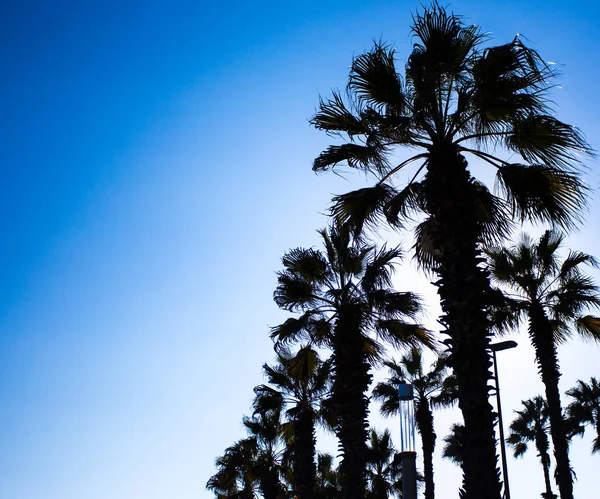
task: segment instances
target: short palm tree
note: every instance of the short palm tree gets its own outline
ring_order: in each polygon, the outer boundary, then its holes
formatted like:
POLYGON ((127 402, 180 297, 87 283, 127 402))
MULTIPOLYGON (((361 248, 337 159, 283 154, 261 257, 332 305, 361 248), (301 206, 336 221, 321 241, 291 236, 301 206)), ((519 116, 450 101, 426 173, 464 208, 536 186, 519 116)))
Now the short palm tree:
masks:
POLYGON ((465 434, 464 489, 468 499, 499 499, 501 490, 494 435, 494 412, 489 402, 490 380, 488 296, 489 284, 482 262, 481 244, 508 234, 513 218, 520 220, 551 221, 563 227, 570 227, 586 197, 576 169, 579 153, 591 151, 582 136, 575 128, 555 118, 548 97, 555 76, 550 66, 518 37, 502 46, 484 47, 487 36, 476 26, 469 24, 435 4, 413 17, 414 47, 406 62, 404 76, 397 71, 395 50, 381 43, 352 61, 346 99, 339 91, 321 102, 312 123, 316 128, 348 139, 346 144, 330 146, 315 159, 313 169, 319 173, 343 164, 375 176, 376 185, 337 197, 332 211, 340 221, 350 224, 357 232, 383 214, 396 227, 419 211, 426 214, 417 231, 417 250, 430 256, 430 263, 439 278, 436 282, 443 312, 441 319, 449 334, 450 360, 459 384, 458 400, 467 430, 465 434), (495 196, 470 173, 465 155, 471 155, 496 169, 501 196, 495 196), (399 191, 393 183, 397 173, 412 164, 418 165, 412 179, 399 191), (394 164, 399 148, 418 150, 412 157, 394 164), (507 150, 516 161, 506 161, 495 147, 507 150))
POLYGON ((257 496, 257 489, 254 471, 257 454, 257 449, 256 442, 252 439, 247 438, 239 441, 225 450, 224 454, 216 459, 217 473, 210 478, 207 483, 206 488, 214 492, 217 499, 255 499, 257 496))
POLYGON ((373 398, 382 402, 381 411, 384 416, 398 415, 400 408, 400 401, 398 391, 399 385, 405 383, 412 383, 415 393, 415 419, 417 430, 421 436, 424 462, 425 499, 434 499, 433 459, 436 437, 432 407, 448 406, 456 402, 456 380, 454 376, 449 375, 445 357, 441 356, 434 362, 429 371, 424 368, 422 350, 413 347, 410 352, 402 357, 399 363, 391 362, 384 362, 392 375, 387 381, 378 383, 372 392, 373 398))
POLYGON ((595 429, 596 434, 592 446, 592 453, 600 452, 600 382, 593 376, 588 384, 579 379, 576 386, 567 392, 568 396, 575 400, 567 407, 567 413, 572 422, 582 429, 576 433, 582 433, 585 431, 585 426, 590 425, 595 429))
POLYGON ((420 310, 420 302, 414 294, 397 292, 391 288, 391 280, 394 266, 401 256, 400 248, 378 248, 357 240, 353 241, 350 232, 334 227, 320 233, 325 247, 324 251, 300 248, 289 251, 283 258, 284 270, 278 274, 278 285, 274 295, 276 303, 285 310, 302 312, 301 317, 289 319, 273 330, 272 335, 279 345, 292 341, 309 341, 333 350, 333 380, 331 405, 335 418, 335 430, 340 443, 341 453, 340 476, 343 499, 365 499, 365 478, 368 404, 367 391, 371 381, 370 366, 372 361, 385 348, 381 341, 396 347, 433 344, 431 333, 413 321, 420 310))
POLYGON ((284 348, 277 352, 277 364, 273 366, 263 365, 265 375, 269 384, 259 386, 254 389, 256 396, 254 403, 255 410, 262 412, 270 410, 285 411, 290 428, 288 442, 291 454, 294 488, 298 499, 312 499, 314 495, 316 474, 316 441, 315 426, 317 422, 321 422, 323 414, 320 409, 320 403, 330 391, 331 361, 321 361, 317 352, 309 346, 304 346, 294 354, 284 348))
POLYGON ((315 499, 334 499, 339 496, 339 479, 337 470, 335 467, 333 455, 326 453, 318 453, 317 458, 317 467, 316 482, 315 499))
POLYGON ((281 422, 281 412, 275 409, 253 413, 253 417, 243 417, 243 425, 250 436, 237 442, 226 450, 224 455, 216 459, 217 473, 211 477, 207 483, 207 489, 214 491, 218 499, 254 499, 258 490, 263 499, 288 499, 287 484, 283 482, 286 474, 285 444, 281 422))
POLYGON ((561 261, 559 253, 564 238, 560 233, 548 230, 536 242, 526 235, 512 247, 489 250, 489 267, 494 281, 506 290, 505 294, 513 312, 508 321, 509 326, 517 326, 525 319, 528 323, 530 340, 534 348, 541 378, 544 384, 557 470, 557 477, 561 498, 572 498, 572 475, 569 461, 567 428, 563 417, 559 387, 560 376, 557 349, 557 345, 565 341, 575 332, 584 338, 600 341, 600 318, 586 314, 589 308, 600 307, 600 296, 598 288, 591 279, 582 272, 583 265, 594 266, 598 265, 592 256, 573 250, 561 261))
POLYGON ((400 456, 396 451, 393 445, 389 430, 384 430, 383 433, 378 433, 375 429, 371 429, 369 441, 367 449, 367 468, 368 488, 367 499, 387 499, 391 497, 401 497, 402 489, 402 481, 401 483, 402 469, 400 456))
POLYGON ((525 454, 530 443, 534 444, 541 462, 544 474, 545 492, 541 495, 545 499, 553 499, 557 496, 552 492, 550 477, 550 444, 548 436, 550 428, 547 404, 543 397, 537 396, 532 399, 522 401, 524 408, 518 411, 515 411, 517 415, 509 427, 509 435, 506 442, 513 447, 514 456, 519 457, 525 454))

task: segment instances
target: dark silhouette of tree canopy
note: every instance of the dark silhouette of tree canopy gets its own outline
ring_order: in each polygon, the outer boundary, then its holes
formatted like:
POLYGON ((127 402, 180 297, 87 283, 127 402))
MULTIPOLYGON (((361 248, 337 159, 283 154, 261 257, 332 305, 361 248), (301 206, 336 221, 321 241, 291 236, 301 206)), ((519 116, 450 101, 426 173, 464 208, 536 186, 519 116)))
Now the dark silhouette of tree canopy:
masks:
POLYGON ((544 474, 545 492, 541 495, 545 499, 555 499, 557 496, 552 492, 550 477, 550 444, 548 436, 550 428, 547 403, 541 396, 537 396, 532 399, 522 401, 524 408, 516 412, 517 416, 512 422, 509 429, 509 435, 506 442, 513 447, 514 456, 519 457, 525 454, 528 449, 528 444, 534 444, 541 462, 544 474))
POLYGON ((592 448, 592 453, 600 452, 600 382, 593 376, 588 384, 578 379, 576 386, 567 392, 568 396, 575 400, 567 407, 567 413, 573 425, 576 429, 575 433, 583 434, 587 425, 590 425, 595 431, 596 435, 593 441, 592 448))
POLYGON ((212 490, 219 499, 254 499, 258 490, 264 499, 287 499, 289 496, 284 479, 287 470, 285 452, 286 448, 281 425, 281 412, 275 409, 256 413, 251 417, 243 417, 243 425, 250 436, 237 442, 226 450, 224 455, 216 459, 217 473, 210 478, 207 484, 207 489, 212 490))
POLYGON ((348 143, 330 146, 315 159, 313 169, 319 173, 343 164, 377 177, 376 185, 334 198, 333 215, 359 233, 365 225, 374 224, 382 215, 397 228, 421 211, 426 218, 416 229, 416 251, 440 278, 436 282, 443 312, 441 320, 449 335, 450 362, 459 383, 458 400, 465 421, 463 477, 464 497, 471 499, 499 499, 501 490, 494 435, 494 413, 488 400, 491 375, 488 347, 490 342, 488 307, 489 281, 482 264, 481 246, 497 240, 509 233, 512 219, 550 222, 569 229, 578 219, 578 210, 585 202, 585 189, 577 173, 578 154, 591 152, 578 130, 554 117, 548 96, 555 75, 548 64, 518 37, 506 44, 484 48, 487 37, 478 27, 466 23, 436 4, 413 17, 412 32, 416 41, 406 63, 404 76, 397 72, 395 50, 379 43, 369 52, 356 57, 352 62, 346 96, 336 90, 330 99, 321 100, 312 124, 318 129, 349 139, 348 143), (471 175, 464 155, 470 154, 496 169, 500 196, 495 196, 471 175), (399 190, 393 184, 394 175, 416 161, 421 163, 408 184, 399 190), (397 164, 392 163, 399 148, 417 149, 417 154, 397 164), (495 148, 507 150, 516 161, 505 161, 495 148))
POLYGON ((416 426, 421 436, 424 462, 425 499, 434 499, 433 459, 436 437, 432 407, 448 406, 453 404, 456 400, 456 380, 454 376, 449 376, 445 357, 441 356, 434 363, 429 371, 424 370, 422 351, 414 347, 410 352, 402 357, 399 363, 388 361, 384 363, 388 368, 392 375, 387 381, 378 383, 372 394, 374 399, 381 401, 381 411, 384 416, 399 415, 400 401, 398 391, 399 385, 403 383, 412 383, 415 393, 415 418, 416 426))
POLYGON ((396 347, 424 345, 432 346, 431 333, 413 321, 421 309, 419 300, 414 294, 397 292, 391 288, 393 268, 402 255, 399 248, 377 248, 360 240, 353 240, 349 232, 334 227, 320 232, 325 251, 299 248, 289 251, 283 258, 284 270, 278 273, 278 285, 274 295, 275 302, 283 309, 303 313, 299 317, 289 319, 271 331, 279 346, 292 341, 308 341, 333 351, 333 378, 331 407, 335 416, 335 431, 340 443, 342 458, 339 469, 343 499, 364 499, 366 488, 366 454, 368 402, 367 391, 371 381, 370 364, 384 351, 384 343, 396 347))
POLYGON ((584 274, 581 267, 585 265, 597 266, 593 257, 578 251, 571 251, 562 262, 558 253, 564 238, 560 233, 548 230, 536 242, 525 234, 519 243, 509 248, 489 250, 489 265, 494 281, 507 290, 506 297, 513 313, 506 316, 506 328, 513 328, 519 325, 523 320, 527 320, 529 337, 534 348, 541 378, 544 384, 557 470, 557 477, 561 498, 572 498, 572 476, 568 453, 568 431, 563 416, 558 382, 560 377, 557 345, 567 340, 575 332, 584 338, 600 341, 600 318, 587 314, 588 308, 600 308, 600 293, 592 279, 584 274))
POLYGON ((316 441, 315 426, 317 422, 322 422, 324 415, 319 405, 329 391, 330 387, 331 361, 321 361, 317 352, 309 346, 303 346, 294 356, 288 349, 280 349, 277 355, 278 362, 275 366, 264 365, 263 369, 269 385, 260 385, 254 389, 256 396, 254 403, 255 410, 260 413, 271 411, 285 412, 289 428, 287 441, 293 472, 293 487, 299 499, 310 499, 314 497, 316 474, 316 441))
POLYGON ((366 496, 367 499, 387 499, 393 497, 401 497, 402 493, 402 483, 401 478, 402 474, 401 457, 396 451, 393 445, 390 432, 386 430, 379 434, 375 429, 371 429, 367 450, 367 474, 368 490, 366 496))
POLYGON ((317 458, 316 489, 315 494, 316 499, 334 499, 339 496, 340 491, 338 471, 334 466, 334 460, 333 456, 327 453, 318 453, 317 458))
POLYGON ((445 444, 442 451, 442 457, 450 460, 456 464, 462 466, 464 451, 461 442, 464 431, 464 425, 460 424, 453 424, 448 435, 444 439, 445 444))

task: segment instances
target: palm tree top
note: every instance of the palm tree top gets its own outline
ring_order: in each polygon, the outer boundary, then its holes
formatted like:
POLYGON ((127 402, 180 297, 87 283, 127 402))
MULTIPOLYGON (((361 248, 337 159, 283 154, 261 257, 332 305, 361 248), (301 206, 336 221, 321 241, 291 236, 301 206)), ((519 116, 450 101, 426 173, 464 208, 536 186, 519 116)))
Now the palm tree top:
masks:
MULTIPOLYGON (((592 315, 585 315, 588 310, 600 308, 600 288, 595 284, 594 280, 583 272, 583 267, 598 267, 598 262, 594 257, 579 251, 570 250, 565 258, 561 260, 559 253, 563 245, 565 235, 553 230, 546 230, 537 241, 524 233, 516 244, 507 248, 494 248, 487 250, 489 266, 493 281, 507 288, 507 303, 516 313, 518 322, 533 303, 544 308, 550 314, 556 342, 565 341, 572 333, 572 329, 566 326, 572 324, 577 332, 585 339, 600 341, 600 318, 592 315)), ((509 322, 508 326, 514 326, 516 322, 509 322)))
MULTIPOLYGON (((422 309, 420 297, 412 292, 397 292, 392 287, 392 277, 396 265, 403 256, 400 247, 389 248, 384 245, 379 248, 361 238, 354 238, 349 231, 334 225, 326 230, 319 231, 325 250, 300 248, 289 250, 282 259, 284 269, 278 273, 278 285, 274 293, 274 300, 283 309, 303 314, 289 319, 272 329, 271 336, 276 339, 278 348, 292 341, 305 341, 318 346, 331 346, 332 329, 343 307, 354 307, 359 310, 360 330, 367 332, 374 331, 377 338, 394 346, 424 346, 435 348, 433 333, 417 323, 422 309)), ((365 333, 365 346, 372 360, 379 358, 383 350, 382 343, 365 333)))
MULTIPOLYGON (((319 108, 310 123, 318 129, 348 140, 345 144, 330 146, 315 159, 313 169, 319 173, 343 164, 376 175, 378 185, 336 198, 333 211, 340 220, 368 221, 382 214, 397 225, 413 211, 428 211, 419 192, 423 182, 419 179, 429 166, 431 155, 448 148, 473 155, 497 169, 497 184, 502 195, 500 199, 484 193, 490 207, 522 220, 553 221, 563 228, 571 228, 585 202, 587 189, 577 175, 583 158, 594 154, 580 130, 555 118, 549 92, 555 85, 556 71, 536 51, 526 45, 518 34, 511 42, 496 46, 487 46, 490 37, 477 26, 466 24, 462 18, 435 4, 413 16, 413 49, 406 62, 404 75, 397 70, 395 49, 383 43, 376 43, 370 51, 353 59, 346 91, 333 90, 331 98, 320 99, 319 108), (394 175, 415 161, 421 162, 409 184, 410 188, 398 193, 390 182, 394 175), (392 161, 397 147, 419 149, 418 153, 399 163, 392 161), (515 161, 503 159, 502 150, 520 159, 515 161)), ((511 218, 488 212, 487 218, 511 218)))

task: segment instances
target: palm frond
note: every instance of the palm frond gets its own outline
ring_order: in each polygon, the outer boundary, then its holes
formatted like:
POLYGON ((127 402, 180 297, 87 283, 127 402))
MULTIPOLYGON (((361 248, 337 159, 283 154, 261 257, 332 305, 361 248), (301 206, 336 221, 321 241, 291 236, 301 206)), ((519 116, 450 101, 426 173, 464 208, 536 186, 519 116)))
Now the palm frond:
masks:
POLYGON ((343 132, 347 134, 351 137, 355 135, 367 135, 369 132, 369 128, 366 123, 354 114, 345 103, 341 95, 338 91, 333 91, 331 99, 323 100, 322 97, 319 101, 319 108, 316 114, 310 121, 311 125, 319 130, 323 130, 329 133, 336 133, 343 132))
POLYGON ((394 60, 394 50, 388 46, 377 42, 372 50, 353 59, 348 86, 348 90, 357 97, 363 104, 386 114, 398 116, 404 112, 406 107, 406 99, 401 78, 396 70, 394 60))
POLYGON ((333 168, 341 163, 351 167, 368 173, 374 171, 379 174, 383 174, 389 169, 389 165, 386 155, 387 150, 385 146, 378 144, 373 144, 362 145, 354 143, 348 143, 340 145, 331 145, 316 158, 313 163, 313 171, 320 172, 333 168))
POLYGON ((395 195, 395 189, 391 186, 383 182, 372 187, 355 190, 342 195, 335 196, 332 201, 331 213, 339 226, 346 226, 357 236, 362 233, 364 227, 370 228, 375 227, 378 220, 382 215, 384 209, 388 202, 395 195))
POLYGON ((580 220, 580 214, 582 209, 586 204, 588 190, 577 175, 565 172, 551 166, 537 165, 507 164, 499 167, 497 177, 497 185, 507 200, 514 216, 522 221, 553 223, 564 229, 572 229, 580 220))

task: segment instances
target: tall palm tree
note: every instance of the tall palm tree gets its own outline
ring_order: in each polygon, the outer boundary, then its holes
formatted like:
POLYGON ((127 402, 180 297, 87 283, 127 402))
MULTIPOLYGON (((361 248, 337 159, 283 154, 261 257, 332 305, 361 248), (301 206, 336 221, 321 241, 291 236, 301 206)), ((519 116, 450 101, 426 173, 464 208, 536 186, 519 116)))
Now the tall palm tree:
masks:
POLYGON ((414 294, 395 292, 390 285, 394 266, 401 256, 400 248, 377 248, 352 238, 348 231, 334 227, 320 233, 325 247, 324 251, 298 248, 290 251, 283 257, 284 270, 278 274, 278 285, 274 295, 276 303, 285 310, 302 312, 301 317, 289 319, 273 330, 272 335, 280 345, 292 341, 310 341, 320 346, 331 348, 333 352, 333 380, 331 406, 336 419, 335 430, 340 443, 342 457, 340 472, 343 499, 364 499, 368 404, 367 391, 371 381, 370 364, 383 350, 382 341, 393 346, 432 345, 432 337, 430 332, 412 321, 420 310, 420 302, 414 294))
POLYGON ((506 296, 514 313, 509 318, 509 326, 517 326, 525 319, 528 323, 530 340, 535 350, 536 358, 541 379, 544 384, 557 470, 557 478, 561 499, 572 498, 572 476, 568 453, 568 434, 563 416, 559 388, 560 375, 557 350, 557 345, 565 341, 576 332, 584 338, 600 341, 600 318, 585 314, 590 307, 600 307, 600 292, 592 279, 582 272, 583 265, 596 266, 596 259, 579 251, 572 251, 561 261, 559 253, 564 238, 560 233, 548 230, 536 242, 526 235, 513 247, 488 250, 489 267, 495 282, 507 290, 506 296))
POLYGON ((320 173, 341 164, 367 172, 377 179, 376 185, 337 197, 333 209, 337 218, 360 231, 364 224, 374 223, 381 214, 398 227, 418 211, 427 215, 417 229, 417 252, 424 251, 439 278, 436 282, 443 312, 441 320, 449 333, 450 363, 458 379, 458 401, 466 425, 463 487, 468 498, 499 498, 501 489, 494 436, 494 414, 488 399, 490 389, 489 326, 487 313, 489 282, 482 264, 481 244, 508 233, 512 219, 542 221, 549 220, 563 227, 570 227, 586 197, 576 169, 578 153, 590 150, 581 134, 575 128, 554 118, 547 92, 553 85, 554 73, 541 57, 518 37, 508 43, 493 47, 482 46, 488 37, 476 26, 467 26, 462 19, 435 4, 413 17, 414 48, 406 61, 404 77, 397 70, 393 48, 379 43, 369 52, 352 60, 346 98, 339 91, 321 102, 312 123, 318 129, 350 139, 346 144, 330 146, 315 159, 313 169, 320 173), (502 197, 493 196, 470 172, 465 156, 470 154, 496 169, 502 197), (399 191, 392 182, 397 173, 412 164, 419 165, 408 184, 399 191), (417 149, 417 154, 394 165, 399 148, 417 149), (507 161, 495 153, 495 146, 508 150, 517 162, 507 161))
POLYGON ((567 407, 567 413, 572 422, 581 428, 577 433, 583 434, 586 425, 588 424, 594 428, 596 433, 592 446, 592 453, 600 452, 600 382, 593 376, 588 384, 579 379, 575 387, 567 391, 568 396, 575 400, 567 407))
POLYGON ((402 489, 402 484, 401 479, 402 473, 401 458, 394 448, 389 430, 384 430, 383 433, 378 433, 375 429, 371 429, 367 451, 367 466, 368 488, 367 499, 387 499, 391 497, 401 497, 402 489))
POLYGON ((289 445, 291 452, 294 488, 299 499, 312 499, 314 495, 316 474, 316 444, 315 423, 322 420, 323 415, 320 409, 320 402, 328 394, 330 387, 331 361, 322 361, 316 351, 309 346, 304 346, 295 354, 284 348, 277 353, 277 362, 275 366, 264 365, 263 369, 269 385, 261 385, 255 388, 256 397, 254 403, 255 410, 262 412, 270 410, 284 411, 291 426, 289 445))
POLYGON ((514 456, 519 457, 525 454, 528 449, 528 444, 533 443, 537 449, 544 473, 545 491, 541 496, 545 499, 553 499, 557 496, 552 492, 550 477, 550 445, 548 435, 550 428, 547 404, 543 397, 537 396, 532 399, 521 401, 525 409, 516 412, 517 416, 510 425, 507 443, 513 447, 514 456))
POLYGON ((456 380, 454 376, 449 376, 445 357, 441 356, 434 362, 429 371, 424 368, 422 350, 413 347, 409 353, 401 358, 399 363, 391 362, 385 362, 392 375, 387 381, 378 383, 373 392, 373 398, 382 402, 381 411, 384 416, 389 416, 398 414, 400 410, 400 401, 398 391, 399 385, 403 383, 412 383, 415 393, 415 420, 417 429, 421 437, 424 463, 425 499, 434 499, 433 459, 436 437, 432 407, 452 405, 456 399, 456 380))

